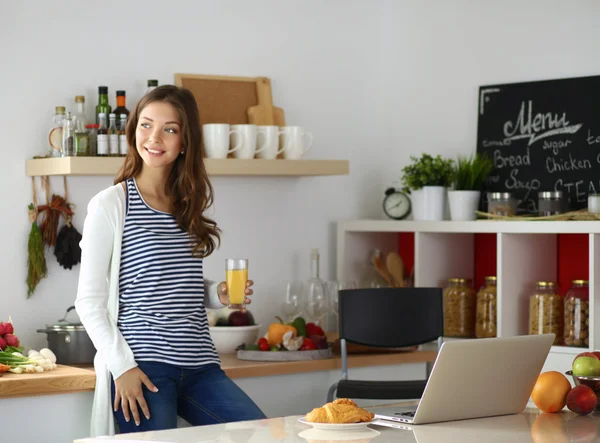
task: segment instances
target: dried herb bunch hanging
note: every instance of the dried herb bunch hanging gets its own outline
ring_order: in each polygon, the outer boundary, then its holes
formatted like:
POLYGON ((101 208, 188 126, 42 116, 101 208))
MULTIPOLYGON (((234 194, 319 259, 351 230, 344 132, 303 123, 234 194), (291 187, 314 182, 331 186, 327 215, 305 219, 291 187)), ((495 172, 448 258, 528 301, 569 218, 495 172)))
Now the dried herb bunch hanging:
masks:
POLYGON ((39 207, 38 209, 40 213, 44 214, 44 218, 40 226, 40 229, 42 233, 42 237, 45 245, 50 246, 55 246, 57 237, 58 226, 61 215, 65 216, 72 216, 72 211, 64 198, 59 195, 54 194, 50 203, 39 207))
POLYGON ((47 276, 47 267, 43 242, 41 232, 37 224, 37 219, 38 215, 37 208, 37 201, 35 189, 35 181, 32 176, 33 196, 33 204, 28 205, 28 210, 29 220, 31 224, 31 229, 28 241, 28 269, 26 281, 27 285, 27 298, 31 297, 40 281, 47 276))

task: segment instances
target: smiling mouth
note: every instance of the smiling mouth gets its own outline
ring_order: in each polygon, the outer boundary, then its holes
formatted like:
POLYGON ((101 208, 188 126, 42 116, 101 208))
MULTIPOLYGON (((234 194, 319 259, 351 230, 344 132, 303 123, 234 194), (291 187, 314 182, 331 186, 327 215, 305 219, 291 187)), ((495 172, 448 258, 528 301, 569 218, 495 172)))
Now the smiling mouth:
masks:
POLYGON ((153 149, 146 147, 144 148, 151 154, 155 155, 159 155, 164 153, 164 151, 160 150, 153 149))

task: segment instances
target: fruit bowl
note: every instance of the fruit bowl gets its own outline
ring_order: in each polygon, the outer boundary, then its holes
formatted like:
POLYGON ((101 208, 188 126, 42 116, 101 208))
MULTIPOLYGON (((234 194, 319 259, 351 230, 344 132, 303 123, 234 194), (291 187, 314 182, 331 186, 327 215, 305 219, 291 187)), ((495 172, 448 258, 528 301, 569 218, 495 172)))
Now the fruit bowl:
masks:
POLYGON ((571 370, 565 372, 566 375, 571 377, 575 385, 576 386, 581 384, 590 387, 598 397, 598 404, 596 407, 597 410, 600 409, 600 376, 577 376, 573 375, 571 370))
POLYGON ((222 353, 235 353, 238 346, 242 344, 256 343, 261 325, 244 326, 213 326, 209 328, 211 336, 216 348, 217 352, 222 353))

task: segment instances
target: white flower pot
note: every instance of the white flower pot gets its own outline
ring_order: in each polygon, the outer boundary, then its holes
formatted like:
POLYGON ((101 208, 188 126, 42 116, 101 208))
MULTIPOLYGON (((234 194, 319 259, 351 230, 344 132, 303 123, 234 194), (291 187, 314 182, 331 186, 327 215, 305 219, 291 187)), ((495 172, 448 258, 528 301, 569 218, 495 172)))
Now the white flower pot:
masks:
POLYGON ((450 218, 454 221, 467 221, 476 219, 476 211, 479 205, 480 191, 468 190, 453 190, 448 191, 448 195, 450 210, 450 218))
POLYGON ((411 191, 411 201, 413 217, 414 220, 418 220, 439 221, 444 220, 444 216, 446 203, 446 188, 441 186, 426 186, 421 189, 416 191, 411 191))

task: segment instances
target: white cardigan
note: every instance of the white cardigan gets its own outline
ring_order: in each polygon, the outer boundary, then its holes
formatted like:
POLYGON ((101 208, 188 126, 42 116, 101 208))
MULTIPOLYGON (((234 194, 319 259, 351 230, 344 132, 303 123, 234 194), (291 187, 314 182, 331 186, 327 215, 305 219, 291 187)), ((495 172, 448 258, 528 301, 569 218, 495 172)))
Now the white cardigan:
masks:
MULTIPOLYGON (((115 428, 110 389, 110 374, 116 379, 127 371, 137 366, 130 348, 117 327, 119 300, 119 278, 122 238, 125 219, 125 211, 126 197, 122 184, 116 184, 102 191, 93 197, 89 202, 80 245, 82 252, 77 297, 75 303, 77 312, 97 351, 94 360, 96 383, 91 422, 91 437, 115 435, 115 428)), ((223 307, 219 300, 216 290, 208 290, 211 282, 205 279, 205 307, 215 309, 223 307)))

